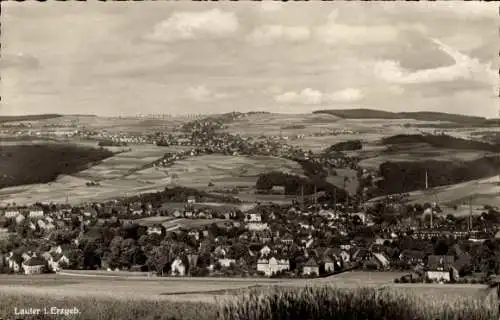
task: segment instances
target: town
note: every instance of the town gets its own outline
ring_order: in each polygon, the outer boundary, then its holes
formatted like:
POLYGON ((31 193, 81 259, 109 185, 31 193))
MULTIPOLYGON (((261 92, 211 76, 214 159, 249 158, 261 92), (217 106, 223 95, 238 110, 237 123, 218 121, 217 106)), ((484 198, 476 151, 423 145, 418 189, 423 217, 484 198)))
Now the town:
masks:
POLYGON ((125 203, 121 202, 95 203, 80 207, 38 204, 31 207, 10 206, 4 209, 1 222, 3 238, 1 250, 3 255, 3 273, 22 272, 28 274, 59 271, 63 269, 94 269, 147 271, 159 275, 198 276, 230 276, 315 277, 353 269, 421 271, 427 280, 451 281, 477 273, 496 273, 498 265, 492 263, 496 257, 491 253, 498 249, 495 239, 499 238, 500 212, 492 208, 486 208, 481 216, 459 218, 436 216, 440 209, 429 204, 404 208, 389 199, 363 211, 356 207, 310 205, 306 207, 300 203, 292 206, 258 205, 245 212, 200 205, 201 198, 179 191, 176 195, 178 203, 185 202, 179 209, 164 209, 142 202, 125 203))
POLYGON ((287 145, 282 137, 247 138, 218 131, 235 119, 247 114, 231 113, 216 117, 208 117, 187 122, 175 130, 181 134, 154 135, 149 141, 157 145, 190 147, 185 151, 171 152, 150 165, 168 167, 179 160, 204 154, 245 155, 270 155, 291 159, 302 164, 308 177, 299 179, 291 176, 276 177, 277 173, 262 175, 256 183, 261 193, 272 193, 281 183, 269 180, 284 179, 285 192, 297 195, 290 204, 252 202, 244 203, 229 192, 219 199, 194 189, 175 187, 156 193, 102 202, 93 202, 74 206, 68 203, 35 203, 28 207, 9 203, 2 210, 1 248, 3 272, 32 274, 65 270, 104 270, 141 271, 160 276, 212 276, 243 277, 262 276, 287 278, 327 276, 349 270, 407 271, 410 276, 394 281, 480 281, 482 276, 500 272, 494 253, 500 250, 499 241, 500 213, 498 208, 486 206, 478 213, 458 217, 448 208, 440 208, 438 203, 408 203, 406 194, 386 196, 374 202, 363 202, 378 174, 359 167, 357 158, 343 155, 340 150, 361 148, 359 141, 347 141, 321 153, 315 153, 287 145), (323 182, 324 175, 340 168, 349 168, 358 172, 361 183, 356 195, 349 195, 343 190, 323 182))

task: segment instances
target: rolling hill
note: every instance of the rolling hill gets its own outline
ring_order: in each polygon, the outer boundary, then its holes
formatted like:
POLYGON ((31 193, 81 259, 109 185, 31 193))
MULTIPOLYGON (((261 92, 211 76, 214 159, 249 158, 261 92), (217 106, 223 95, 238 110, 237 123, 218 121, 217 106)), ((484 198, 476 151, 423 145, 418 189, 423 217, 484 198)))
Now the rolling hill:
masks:
POLYGON ((56 114, 41 114, 37 115, 29 115, 9 116, 0 116, 0 123, 14 122, 27 121, 35 121, 44 120, 62 117, 62 115, 56 114))
POLYGON ((469 116, 456 114, 437 112, 398 112, 398 113, 380 110, 366 109, 344 109, 342 110, 319 110, 312 112, 315 114, 330 114, 341 118, 348 119, 409 119, 423 121, 434 121, 451 122, 461 124, 467 124, 471 125, 484 124, 492 121, 482 117, 469 116))

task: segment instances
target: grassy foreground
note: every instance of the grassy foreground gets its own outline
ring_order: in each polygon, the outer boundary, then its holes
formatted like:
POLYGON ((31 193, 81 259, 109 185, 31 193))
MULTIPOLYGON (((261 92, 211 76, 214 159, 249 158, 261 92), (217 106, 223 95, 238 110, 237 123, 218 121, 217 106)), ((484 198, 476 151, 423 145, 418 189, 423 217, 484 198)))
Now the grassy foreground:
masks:
POLYGON ((230 302, 225 302, 218 306, 214 304, 189 302, 103 300, 92 298, 57 298, 0 293, 0 318, 7 319, 16 318, 13 308, 39 308, 48 307, 71 308, 76 307, 82 312, 78 315, 64 315, 60 316, 48 315, 22 316, 23 319, 57 319, 122 320, 133 319, 178 320, 182 319, 211 320, 261 320, 286 319, 293 320, 340 319, 380 320, 384 319, 401 320, 473 320, 499 319, 497 299, 491 296, 481 300, 473 298, 461 298, 447 299, 443 295, 442 300, 426 299, 391 289, 382 290, 370 289, 340 290, 327 287, 308 287, 296 289, 276 288, 264 290, 260 289, 251 291, 230 302))

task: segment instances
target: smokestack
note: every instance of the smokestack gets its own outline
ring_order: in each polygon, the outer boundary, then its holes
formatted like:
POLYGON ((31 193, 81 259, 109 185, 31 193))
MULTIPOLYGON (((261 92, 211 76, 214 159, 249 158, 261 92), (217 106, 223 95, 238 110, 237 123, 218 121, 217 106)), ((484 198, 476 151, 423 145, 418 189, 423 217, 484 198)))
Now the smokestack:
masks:
POLYGON ((427 190, 429 186, 428 185, 428 173, 426 169, 425 174, 425 189, 427 190))
POLYGON ((430 228, 433 229, 433 218, 434 208, 431 208, 430 223, 430 228))

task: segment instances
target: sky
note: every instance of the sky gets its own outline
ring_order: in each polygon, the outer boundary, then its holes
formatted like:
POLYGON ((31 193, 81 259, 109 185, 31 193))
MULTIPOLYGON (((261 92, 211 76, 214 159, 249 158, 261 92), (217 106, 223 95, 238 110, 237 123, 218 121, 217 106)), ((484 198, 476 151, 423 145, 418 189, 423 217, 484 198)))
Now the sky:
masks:
POLYGON ((306 113, 321 109, 371 108, 392 111, 437 111, 489 117, 498 117, 499 60, 498 55, 498 5, 493 2, 301 2, 297 3, 253 2, 57 2, 2 2, 1 104, 0 115, 48 113, 89 114, 108 116, 162 113, 179 114, 263 111, 286 113, 306 113))

